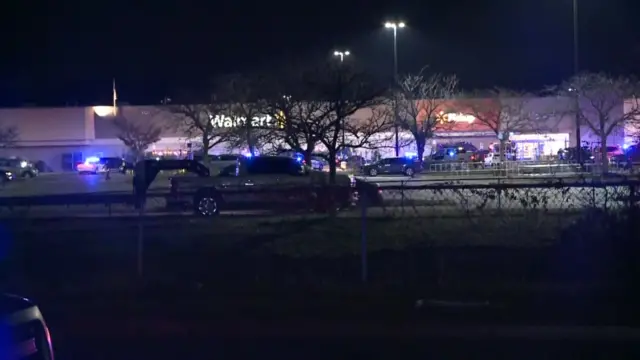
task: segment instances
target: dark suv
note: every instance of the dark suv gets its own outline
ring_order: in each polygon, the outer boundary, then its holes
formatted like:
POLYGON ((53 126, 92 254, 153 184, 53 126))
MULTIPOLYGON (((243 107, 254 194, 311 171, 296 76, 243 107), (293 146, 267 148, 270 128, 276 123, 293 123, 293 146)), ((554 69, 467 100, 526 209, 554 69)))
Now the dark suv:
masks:
POLYGON ((0 158, 0 168, 6 171, 10 171, 14 176, 26 178, 32 178, 37 176, 39 172, 37 168, 30 162, 24 159, 18 158, 0 158))
MULTIPOLYGON (((199 177, 175 176, 171 182, 171 193, 167 201, 176 204, 180 203, 193 208, 195 214, 203 216, 214 216, 219 214, 221 209, 226 210, 274 210, 311 209, 319 211, 327 210, 329 195, 329 174, 325 172, 311 171, 294 158, 274 156, 258 156, 251 158, 242 158, 234 165, 227 165, 217 176, 199 177)), ((352 181, 347 175, 336 174, 335 200, 341 209, 352 204, 352 181)))
POLYGON ((398 175, 403 174, 407 176, 412 176, 422 171, 422 167, 418 159, 405 157, 395 157, 393 158, 388 158, 382 159, 374 163, 364 166, 363 169, 364 174, 370 176, 376 176, 382 174, 394 174, 398 175))

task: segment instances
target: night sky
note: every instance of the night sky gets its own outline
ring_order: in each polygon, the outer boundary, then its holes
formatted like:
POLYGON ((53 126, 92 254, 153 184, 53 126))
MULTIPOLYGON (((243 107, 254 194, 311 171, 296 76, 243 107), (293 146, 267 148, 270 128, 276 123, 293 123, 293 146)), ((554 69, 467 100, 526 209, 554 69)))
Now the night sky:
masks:
MULTIPOLYGON (((319 58, 330 55, 337 48, 351 50, 351 59, 381 78, 393 75, 392 34, 381 26, 385 20, 403 19, 408 26, 399 33, 399 69, 401 73, 413 71, 428 64, 433 71, 458 74, 465 89, 500 86, 534 90, 559 81, 572 73, 572 0, 463 0, 365 1, 331 0, 311 2, 303 1, 119 1, 8 1, 0 13, 3 42, 0 64, 0 106, 50 106, 109 104, 113 77, 116 81, 120 100, 132 104, 151 104, 178 92, 205 92, 215 75, 268 69, 270 65, 292 57, 319 58)), ((640 0, 579 0, 580 26, 580 61, 582 69, 629 74, 640 73, 640 25, 634 24, 640 14, 640 0)))

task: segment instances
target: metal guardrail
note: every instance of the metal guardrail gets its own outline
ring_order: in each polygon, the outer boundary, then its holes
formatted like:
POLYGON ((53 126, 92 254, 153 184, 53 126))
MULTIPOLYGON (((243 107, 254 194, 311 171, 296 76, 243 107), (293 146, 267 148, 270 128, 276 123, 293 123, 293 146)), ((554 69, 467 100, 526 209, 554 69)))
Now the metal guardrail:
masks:
MULTIPOLYGON (((498 209, 524 209, 530 204, 538 202, 555 210, 564 209, 583 210, 588 207, 597 208, 628 207, 637 203, 640 180, 616 178, 590 180, 585 178, 564 180, 556 178, 542 178, 536 183, 514 183, 512 178, 489 178, 477 179, 480 183, 468 183, 453 181, 410 179, 402 181, 379 179, 374 182, 359 180, 356 187, 358 191, 360 207, 390 209, 414 209, 422 206, 421 212, 436 215, 445 210, 450 213, 466 213, 472 207, 475 212, 485 208, 498 209)), ((107 215, 112 215, 112 207, 120 204, 134 212, 136 197, 129 193, 79 193, 36 196, 6 197, 0 198, 0 208, 12 209, 25 207, 30 208, 58 206, 62 207, 99 205, 107 209, 107 215)), ((276 189, 255 189, 238 190, 232 193, 241 196, 252 196, 265 193, 275 196, 304 194, 312 189, 308 187, 291 187, 276 189)), ((171 195, 166 192, 151 192, 146 194, 145 201, 164 200, 171 195)), ((325 195, 331 191, 331 187, 321 188, 325 195)), ((285 211, 293 211, 283 206, 285 211)), ((186 197, 196 193, 185 194, 186 197)))
POLYGON ((428 163, 426 169, 429 173, 450 173, 462 176, 474 174, 516 175, 535 174, 549 174, 551 175, 561 173, 581 172, 580 164, 570 162, 559 162, 555 161, 551 162, 531 161, 509 161, 491 165, 486 165, 482 162, 448 162, 428 163))

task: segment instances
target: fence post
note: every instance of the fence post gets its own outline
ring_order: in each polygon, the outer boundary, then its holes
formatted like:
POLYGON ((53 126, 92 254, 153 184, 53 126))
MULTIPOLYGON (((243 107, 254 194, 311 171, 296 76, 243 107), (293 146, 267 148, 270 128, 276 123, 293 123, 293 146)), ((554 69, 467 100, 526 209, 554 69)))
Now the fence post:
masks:
POLYGON ((146 199, 142 199, 139 209, 138 224, 137 249, 137 274, 139 279, 142 279, 143 275, 143 262, 144 240, 144 226, 143 222, 144 218, 144 211, 146 199))
POLYGON ((501 194, 502 190, 501 185, 501 180, 499 177, 497 185, 498 185, 497 189, 498 210, 501 210, 501 194))
MULTIPOLYGON (((365 191, 360 191, 361 195, 360 197, 361 203, 361 280, 363 284, 366 284, 368 279, 368 265, 367 263, 368 259, 367 230, 367 199, 368 197, 365 191)), ((361 190, 365 190, 364 189, 361 185, 361 190)))
POLYGON ((401 213, 404 217, 405 210, 404 207, 404 201, 405 197, 404 192, 405 181, 401 181, 401 213))

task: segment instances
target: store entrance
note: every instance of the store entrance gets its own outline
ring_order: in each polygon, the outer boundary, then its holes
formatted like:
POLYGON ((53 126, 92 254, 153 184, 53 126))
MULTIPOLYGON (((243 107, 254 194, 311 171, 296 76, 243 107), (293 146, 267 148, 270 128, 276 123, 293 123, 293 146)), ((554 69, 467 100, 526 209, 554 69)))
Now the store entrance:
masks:
POLYGON ((544 142, 534 141, 521 141, 517 143, 517 158, 523 160, 537 160, 544 152, 544 142))

